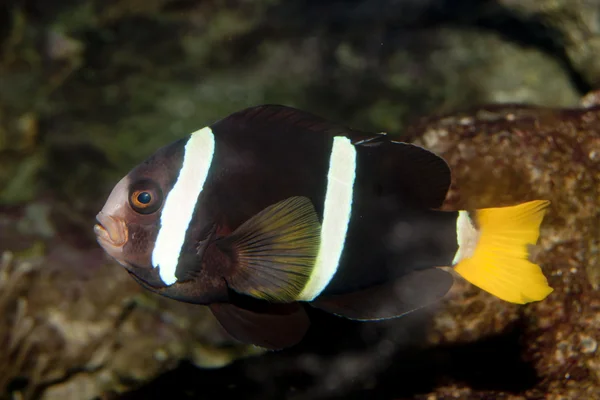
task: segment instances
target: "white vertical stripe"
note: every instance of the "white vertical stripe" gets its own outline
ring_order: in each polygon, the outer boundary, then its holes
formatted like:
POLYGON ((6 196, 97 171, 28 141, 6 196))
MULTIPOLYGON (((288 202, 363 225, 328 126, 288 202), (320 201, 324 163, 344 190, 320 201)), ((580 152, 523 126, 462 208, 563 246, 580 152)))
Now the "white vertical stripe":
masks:
POLYGON ((472 222, 468 212, 469 211, 459 211, 456 226, 458 248, 451 265, 455 265, 460 261, 471 256, 475 248, 480 235, 472 222))
POLYGON ((345 137, 334 137, 331 154, 324 208, 323 223, 321 229, 321 242, 315 266, 308 282, 299 296, 299 300, 309 301, 317 297, 328 284, 336 272, 343 249, 351 214, 356 165, 356 149, 349 139, 345 137))
POLYGON ((192 218, 197 201, 207 177, 214 153, 215 142, 213 132, 208 126, 191 134, 189 139, 185 146, 183 162, 177 181, 167 196, 160 220, 161 225, 152 255, 152 263, 154 267, 160 266, 159 272, 161 280, 168 285, 174 284, 177 280, 175 273, 182 247, 184 243, 187 230, 192 218))

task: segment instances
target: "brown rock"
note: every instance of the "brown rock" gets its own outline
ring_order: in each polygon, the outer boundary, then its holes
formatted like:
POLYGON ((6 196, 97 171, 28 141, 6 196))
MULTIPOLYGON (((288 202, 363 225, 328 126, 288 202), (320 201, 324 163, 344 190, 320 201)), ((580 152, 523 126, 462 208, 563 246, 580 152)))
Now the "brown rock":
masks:
POLYGON ((548 30, 548 35, 555 36, 556 45, 561 47, 573 68, 578 72, 585 81, 593 87, 597 87, 600 82, 600 60, 597 55, 600 48, 600 27, 596 21, 600 12, 600 1, 596 0, 499 0, 498 3, 523 20, 536 23, 548 30))

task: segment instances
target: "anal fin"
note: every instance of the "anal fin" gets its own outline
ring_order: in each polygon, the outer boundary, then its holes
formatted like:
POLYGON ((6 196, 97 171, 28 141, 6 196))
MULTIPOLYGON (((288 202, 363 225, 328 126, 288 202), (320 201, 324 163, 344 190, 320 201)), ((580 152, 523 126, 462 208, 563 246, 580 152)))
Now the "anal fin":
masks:
POLYGON ((273 350, 281 349, 292 346, 300 342, 306 333, 310 324, 309 318, 300 303, 278 304, 269 304, 259 309, 240 306, 229 303, 212 303, 210 308, 222 327, 233 337, 242 343, 251 344, 273 350))
POLYGON ((353 320, 381 320, 399 317, 439 301, 446 294, 453 284, 453 279, 451 274, 439 268, 429 268, 429 269, 414 271, 393 281, 345 294, 325 295, 319 297, 309 304, 330 313, 353 320))

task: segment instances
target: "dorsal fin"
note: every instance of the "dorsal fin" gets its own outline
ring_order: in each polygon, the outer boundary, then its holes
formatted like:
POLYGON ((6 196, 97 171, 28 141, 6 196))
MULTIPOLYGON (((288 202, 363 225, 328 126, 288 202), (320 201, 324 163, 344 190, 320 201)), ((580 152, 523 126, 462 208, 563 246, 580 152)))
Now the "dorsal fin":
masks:
POLYGON ((312 113, 281 105, 260 105, 236 112, 211 125, 212 129, 224 132, 246 132, 250 135, 254 132, 264 130, 301 134, 309 131, 334 136, 346 136, 357 147, 376 154, 374 163, 378 166, 373 170, 374 178, 380 180, 383 190, 426 208, 439 208, 443 203, 451 182, 451 175, 449 167, 443 159, 432 152, 416 145, 391 140, 388 135, 381 133, 371 133, 353 129, 327 120, 312 113))
POLYGON ((385 136, 376 140, 370 140, 356 144, 358 148, 364 147, 366 151, 373 151, 377 160, 377 166, 374 171, 383 191, 389 194, 395 194, 424 208, 439 208, 444 201, 451 183, 451 171, 446 161, 432 152, 419 146, 408 143, 393 141, 385 136))
POLYGON ((314 114, 291 107, 282 105, 266 104, 247 108, 232 114, 218 121, 211 126, 214 129, 242 129, 252 131, 256 129, 275 128, 278 130, 285 130, 310 131, 329 134, 333 136, 346 136, 353 142, 357 142, 375 136, 384 136, 379 134, 369 133, 349 128, 341 124, 335 123, 314 114))

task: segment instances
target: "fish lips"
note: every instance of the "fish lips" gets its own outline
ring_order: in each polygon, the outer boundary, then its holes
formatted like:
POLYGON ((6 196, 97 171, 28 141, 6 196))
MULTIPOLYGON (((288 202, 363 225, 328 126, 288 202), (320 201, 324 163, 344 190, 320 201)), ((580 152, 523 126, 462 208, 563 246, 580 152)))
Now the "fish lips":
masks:
POLYGON ((123 252, 123 246, 127 243, 128 237, 128 232, 126 224, 122 219, 116 218, 100 212, 96 217, 98 224, 94 225, 94 230, 98 242, 109 255, 119 261, 123 252))

